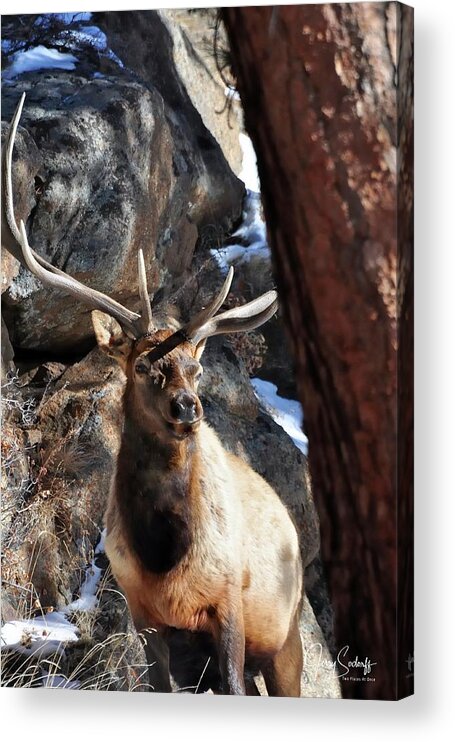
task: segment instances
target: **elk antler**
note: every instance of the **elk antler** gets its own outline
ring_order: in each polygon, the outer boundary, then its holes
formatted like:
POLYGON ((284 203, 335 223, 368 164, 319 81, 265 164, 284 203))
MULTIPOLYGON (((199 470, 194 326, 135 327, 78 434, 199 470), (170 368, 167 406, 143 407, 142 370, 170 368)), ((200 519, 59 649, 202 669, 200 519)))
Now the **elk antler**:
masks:
POLYGON ((53 266, 38 255, 29 245, 23 222, 18 226, 15 218, 12 181, 12 156, 15 138, 25 98, 25 92, 21 98, 14 115, 9 129, 5 146, 5 157, 3 169, 4 184, 4 199, 5 223, 21 249, 15 250, 11 246, 6 245, 10 252, 38 278, 44 284, 61 290, 75 297, 93 309, 98 309, 115 318, 129 335, 135 338, 151 330, 153 326, 151 308, 147 287, 143 254, 141 249, 138 255, 139 289, 142 307, 141 315, 126 308, 110 297, 96 290, 86 286, 67 274, 53 266))
POLYGON ((189 341, 196 345, 207 338, 219 334, 227 334, 235 332, 243 332, 255 329, 265 323, 278 310, 278 299, 276 290, 272 290, 244 305, 226 311, 214 317, 228 295, 235 269, 231 266, 222 288, 210 304, 187 323, 148 353, 148 359, 152 363, 158 360, 185 341, 189 341))
MULTIPOLYGON (((15 218, 12 181, 12 156, 17 129, 25 97, 25 92, 19 102, 7 135, 3 172, 5 223, 18 245, 17 251, 9 245, 4 246, 45 285, 65 291, 93 309, 101 310, 116 319, 127 333, 135 339, 153 330, 152 311, 148 292, 144 259, 142 249, 138 253, 139 292, 141 300, 141 315, 133 312, 105 294, 86 286, 52 265, 42 258, 30 247, 23 221, 18 226, 15 218)), ((271 318, 278 308, 277 295, 275 291, 270 291, 245 305, 228 310, 215 317, 227 297, 232 283, 234 269, 231 267, 220 291, 208 306, 199 312, 195 317, 149 353, 151 360, 157 360, 184 341, 190 341, 196 345, 207 338, 216 334, 253 330, 271 318)))
POLYGON ((243 332, 255 329, 271 318, 278 308, 278 301, 277 292, 273 290, 266 293, 244 305, 230 309, 214 317, 227 295, 233 275, 233 268, 231 267, 226 281, 219 295, 207 309, 203 311, 181 328, 181 332, 196 345, 203 340, 211 336, 236 332, 243 332))

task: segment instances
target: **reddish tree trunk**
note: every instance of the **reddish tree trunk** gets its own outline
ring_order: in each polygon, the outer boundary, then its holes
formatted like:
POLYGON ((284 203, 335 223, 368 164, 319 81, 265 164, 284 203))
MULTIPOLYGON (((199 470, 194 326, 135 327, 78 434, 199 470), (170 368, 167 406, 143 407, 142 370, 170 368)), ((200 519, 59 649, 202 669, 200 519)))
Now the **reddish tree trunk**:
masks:
MULTIPOLYGON (((398 583, 408 596, 412 581, 412 544, 404 533, 398 545, 397 522, 409 526, 411 495, 397 505, 397 433, 411 435, 412 390, 403 385, 400 400, 407 411, 399 420, 397 370, 411 370, 412 241, 412 140, 409 136, 412 112, 405 97, 397 98, 396 79, 403 85, 412 81, 412 10, 393 3, 227 8, 223 11, 248 130, 256 149, 265 211, 283 309, 295 356, 299 394, 304 406, 312 482, 321 520, 322 552, 335 611, 338 649, 350 645, 346 659, 371 659, 373 682, 344 679, 341 686, 345 696, 393 698, 410 690, 404 682, 404 656, 412 652, 408 621, 397 633, 398 583), (397 209, 397 142, 404 150, 398 161, 402 193, 397 209), (398 581, 397 554, 407 555, 406 566, 398 581), (397 245, 397 217, 401 219, 400 252, 397 245), (400 270, 397 297, 397 266, 400 270)), ((403 496, 412 479, 412 447, 402 452, 407 463, 399 477, 403 496)))

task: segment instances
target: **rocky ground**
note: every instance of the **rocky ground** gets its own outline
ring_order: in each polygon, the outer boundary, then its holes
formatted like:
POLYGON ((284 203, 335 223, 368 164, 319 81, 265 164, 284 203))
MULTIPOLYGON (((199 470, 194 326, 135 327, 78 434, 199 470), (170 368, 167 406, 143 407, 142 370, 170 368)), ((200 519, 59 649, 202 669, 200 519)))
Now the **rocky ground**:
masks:
MULTIPOLYGON (((78 58, 72 69, 50 68, 12 74, 6 59, 2 100, 2 135, 22 92, 27 94, 15 156, 15 194, 17 215, 26 221, 30 244, 55 265, 135 310, 138 300, 136 266, 137 248, 143 249, 156 311, 185 317, 204 304, 222 280, 222 269, 210 250, 225 244, 241 220, 246 190, 241 180, 240 115, 227 116, 225 82, 219 77, 213 53, 213 13, 192 14, 183 10, 95 14, 89 22, 105 34, 105 48, 78 49, 82 38, 66 39, 65 51, 78 58)), ((77 640, 66 643, 58 655, 58 676, 77 687, 96 687, 133 690, 145 689, 140 670, 144 662, 142 648, 129 624, 125 603, 112 578, 101 548, 93 557, 103 526, 103 513, 119 440, 122 375, 95 347, 88 309, 58 292, 46 290, 3 249, 2 254, 2 377, 3 381, 2 500, 2 619, 9 622, 62 612, 78 627, 77 640), (74 603, 86 581, 88 563, 100 569, 91 608, 74 603)), ((302 557, 307 570, 307 594, 300 626, 308 660, 302 681, 303 696, 339 696, 338 684, 330 670, 331 612, 319 559, 319 526, 310 486, 305 456, 260 405, 249 380, 253 372, 277 384, 282 393, 293 391, 292 364, 283 358, 284 331, 279 318, 272 319, 263 334, 252 333, 244 340, 212 339, 204 356, 205 373, 201 393, 206 416, 229 449, 246 458, 276 489, 293 514, 301 536, 302 557)), ((33 651, 34 640, 25 632, 19 643, 3 651, 4 682, 15 685, 43 683, 43 657, 33 651)), ((273 285, 269 262, 261 267, 238 266, 233 302, 244 302, 273 285)), ((13 38, 20 32, 5 21, 5 30, 13 38)))

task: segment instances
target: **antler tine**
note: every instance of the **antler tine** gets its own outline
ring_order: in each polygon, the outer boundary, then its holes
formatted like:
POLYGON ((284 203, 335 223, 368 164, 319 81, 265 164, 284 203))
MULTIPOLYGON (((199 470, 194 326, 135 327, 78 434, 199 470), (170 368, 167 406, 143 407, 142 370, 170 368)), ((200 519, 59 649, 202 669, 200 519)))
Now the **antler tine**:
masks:
MULTIPOLYGON (((12 121, 8 130, 6 141, 4 148, 5 160, 3 164, 4 194, 2 213, 4 213, 6 221, 5 227, 8 227, 14 239, 9 243, 5 241, 5 247, 22 265, 26 266, 20 247, 21 238, 20 231, 15 218, 13 197, 12 174, 12 157, 17 130, 23 107, 26 94, 23 93, 14 114, 12 121)), ((66 275, 61 271, 53 266, 40 256, 33 250, 31 250, 37 262, 48 270, 59 275, 66 275)))
MULTIPOLYGON (((23 93, 18 104, 8 131, 5 147, 4 182, 4 194, 6 221, 17 243, 20 243, 20 233, 15 219, 14 210, 12 180, 12 157, 17 129, 21 115, 25 98, 25 93, 23 93)), ((21 257, 19 248, 15 257, 20 260, 21 257)))
POLYGON ((235 332, 243 332, 255 329, 263 324, 274 315, 278 308, 278 301, 277 292, 273 290, 242 306, 231 309, 215 317, 210 318, 205 324, 199 327, 190 335, 187 329, 183 328, 187 336, 196 344, 208 337, 223 333, 227 334, 235 332))
POLYGON ((192 338, 199 328, 206 324, 220 308, 224 302, 229 292, 233 280, 234 270, 231 265, 224 283, 220 291, 210 304, 200 312, 181 329, 187 337, 192 338))
POLYGON ((18 227, 14 213, 14 205, 12 179, 12 157, 15 138, 25 98, 25 92, 21 97, 10 126, 5 147, 4 178, 4 211, 7 225, 12 235, 18 244, 17 250, 11 245, 6 244, 7 249, 44 284, 64 291, 75 297, 92 308, 101 310, 113 317, 120 323, 127 333, 135 337, 141 334, 142 320, 141 315, 131 311, 108 296, 96 290, 86 286, 52 265, 42 258, 30 247, 23 223, 18 227))
POLYGON ((142 249, 139 249, 138 256, 139 295, 140 293, 142 311, 141 312, 141 319, 142 329, 144 333, 150 332, 153 327, 153 322, 151 305, 148 291, 146 274, 144 258, 142 249))

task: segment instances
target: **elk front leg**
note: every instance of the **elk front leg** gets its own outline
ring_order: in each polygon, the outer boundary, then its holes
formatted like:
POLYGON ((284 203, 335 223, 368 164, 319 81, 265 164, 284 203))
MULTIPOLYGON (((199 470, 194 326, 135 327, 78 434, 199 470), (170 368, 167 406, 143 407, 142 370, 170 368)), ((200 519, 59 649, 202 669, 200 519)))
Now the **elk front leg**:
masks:
POLYGON ((148 673, 150 692, 167 693, 171 693, 172 689, 170 680, 169 659, 169 651, 168 646, 160 631, 153 627, 138 601, 134 600, 132 596, 127 594, 127 600, 134 625, 138 634, 142 638, 148 669, 148 673))
POLYGON ((219 662, 222 684, 222 689, 224 694, 235 695, 246 695, 244 675, 245 651, 245 640, 242 611, 241 608, 237 613, 232 612, 223 618, 220 617, 218 622, 217 639, 219 662))
POLYGON ((169 659, 169 651, 167 643, 161 634, 152 629, 141 629, 140 634, 144 639, 144 647, 148 669, 149 684, 151 692, 168 693, 172 693, 172 688, 170 680, 169 659))

